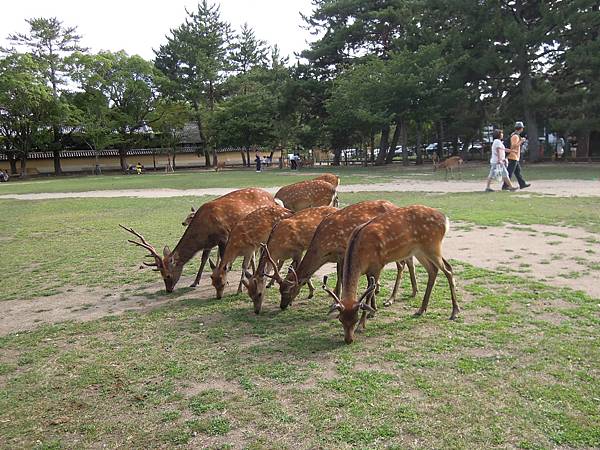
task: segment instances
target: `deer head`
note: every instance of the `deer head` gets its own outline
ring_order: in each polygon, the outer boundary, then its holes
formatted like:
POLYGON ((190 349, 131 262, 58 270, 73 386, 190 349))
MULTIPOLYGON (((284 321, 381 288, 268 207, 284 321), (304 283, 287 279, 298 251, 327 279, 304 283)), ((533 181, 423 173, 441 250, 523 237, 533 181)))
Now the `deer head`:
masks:
POLYGON ((227 278, 228 272, 232 269, 225 264, 221 264, 217 265, 209 258, 209 263, 212 270, 211 279, 212 284, 216 291, 216 298, 221 299, 223 295, 225 288, 227 284, 227 278))
POLYGON ((356 325, 359 321, 359 313, 369 311, 374 313, 373 309, 366 301, 375 290, 377 286, 373 277, 369 277, 369 285, 358 301, 348 303, 343 303, 335 293, 326 285, 327 281, 327 276, 323 276, 323 289, 332 297, 334 301, 330 307, 328 314, 338 312, 338 319, 342 324, 344 331, 344 339, 347 345, 353 342, 356 325))
POLYGON ((196 213, 196 209, 193 207, 191 207, 191 211, 187 216, 182 223, 183 226, 189 226, 189 225, 193 219, 196 213))
POLYGON ((181 275, 183 266, 178 264, 177 255, 171 252, 168 246, 164 246, 162 258, 157 252, 154 247, 149 244, 142 235, 132 229, 119 224, 120 227, 139 238, 139 242, 129 239, 128 242, 147 250, 151 253, 145 256, 154 258, 154 263, 143 263, 145 266, 154 267, 154 271, 160 272, 165 284, 165 288, 168 293, 172 292, 181 275))

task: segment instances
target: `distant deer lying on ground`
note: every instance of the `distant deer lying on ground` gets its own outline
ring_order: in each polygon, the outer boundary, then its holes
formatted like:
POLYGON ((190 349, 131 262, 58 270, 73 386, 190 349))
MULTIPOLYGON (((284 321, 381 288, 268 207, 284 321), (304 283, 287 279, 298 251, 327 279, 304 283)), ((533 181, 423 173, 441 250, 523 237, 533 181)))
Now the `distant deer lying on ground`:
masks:
POLYGON ((211 249, 218 245, 220 258, 222 258, 229 235, 234 226, 243 218, 256 209, 275 204, 273 196, 262 189, 250 188, 235 191, 204 204, 195 212, 191 222, 180 239, 173 251, 165 246, 162 256, 145 240, 143 236, 131 228, 119 226, 137 237, 140 241, 127 240, 131 243, 144 248, 150 252, 149 256, 154 257, 154 263, 145 263, 146 266, 152 266, 161 273, 167 292, 172 292, 180 277, 184 266, 198 251, 203 250, 201 265, 193 285, 197 285, 200 279, 205 264, 208 259, 211 249))
POLYGON ((442 256, 442 241, 449 227, 449 222, 446 216, 437 210, 422 205, 414 205, 409 207, 397 208, 381 215, 355 229, 349 239, 344 259, 341 297, 327 287, 324 278, 324 288, 334 300, 329 312, 339 312, 339 319, 343 326, 346 343, 351 343, 354 338, 355 327, 358 321, 358 328, 364 328, 367 312, 374 313, 376 309, 374 294, 377 288, 377 283, 384 265, 390 262, 416 257, 428 273, 428 283, 421 306, 415 315, 420 316, 426 311, 433 286, 439 270, 446 275, 450 289, 452 304, 452 313, 449 319, 455 319, 460 311, 457 302, 452 267, 442 256), (357 300, 358 279, 364 274, 368 277, 369 285, 364 294, 357 300), (363 314, 359 322, 359 313, 363 314))
POLYGON ((231 231, 223 256, 219 262, 218 266, 209 261, 213 271, 211 275, 212 284, 215 288, 217 300, 222 297, 227 281, 227 276, 232 264, 237 257, 242 256, 243 258, 241 278, 238 287, 237 293, 241 293, 243 281, 250 263, 254 264, 254 253, 259 247, 261 243, 266 242, 272 229, 279 221, 293 215, 291 211, 278 205, 272 205, 257 209, 240 220, 231 231))
POLYGON ((448 158, 440 163, 436 163, 434 160, 434 171, 437 171, 439 169, 446 169, 446 180, 448 180, 448 175, 450 174, 454 180, 454 169, 458 167, 458 172, 462 180, 462 173, 461 169, 464 162, 462 158, 458 156, 453 156, 448 158))

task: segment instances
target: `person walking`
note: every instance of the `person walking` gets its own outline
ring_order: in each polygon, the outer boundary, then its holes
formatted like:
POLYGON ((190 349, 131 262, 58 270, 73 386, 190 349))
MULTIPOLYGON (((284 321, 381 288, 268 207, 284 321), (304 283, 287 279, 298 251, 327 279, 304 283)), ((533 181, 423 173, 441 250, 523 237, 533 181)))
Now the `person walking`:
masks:
POLYGON ((492 152, 490 162, 490 171, 487 179, 486 192, 495 192, 491 187, 491 181, 499 176, 503 179, 504 183, 507 187, 507 190, 514 191, 518 189, 512 186, 507 170, 506 149, 503 143, 503 131, 497 128, 493 133, 494 140, 492 146, 492 152))
MULTIPOLYGON (((531 186, 526 182, 522 176, 520 162, 521 152, 521 148, 525 140, 521 135, 524 130, 524 123, 518 120, 515 124, 515 131, 511 134, 510 143, 510 150, 507 149, 508 157, 508 178, 512 179, 513 173, 517 180, 520 188, 523 189, 531 186)), ((509 190, 509 184, 505 183, 502 188, 504 190, 509 190)))
POLYGON ((256 172, 261 172, 262 170, 262 164, 261 155, 260 151, 256 150, 255 154, 256 172))

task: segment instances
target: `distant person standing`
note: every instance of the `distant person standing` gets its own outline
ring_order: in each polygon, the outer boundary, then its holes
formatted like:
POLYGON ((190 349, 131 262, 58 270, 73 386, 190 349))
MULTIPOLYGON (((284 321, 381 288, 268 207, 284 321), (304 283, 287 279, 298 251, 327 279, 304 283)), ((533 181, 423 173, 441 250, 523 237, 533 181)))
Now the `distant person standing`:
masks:
POLYGON ((260 151, 256 150, 255 154, 256 172, 261 172, 262 170, 262 164, 261 155, 260 151))
POLYGON ((494 140, 492 144, 492 149, 490 163, 490 171, 487 179, 486 192, 491 192, 495 191, 491 187, 491 182, 496 178, 502 178, 509 191, 514 191, 518 188, 512 186, 507 170, 506 149, 502 141, 503 137, 503 131, 498 129, 493 132, 494 140))
POLYGON ((564 153, 565 141, 563 137, 559 137, 556 141, 556 159, 563 159, 564 153))
MULTIPOLYGON (((521 147, 525 140, 521 135, 524 130, 524 123, 518 120, 515 124, 515 131, 511 134, 510 143, 510 150, 507 149, 508 157, 508 178, 511 179, 514 173, 521 189, 531 186, 523 178, 521 174, 520 160, 521 154, 521 147)), ((509 190, 509 185, 505 182, 502 188, 504 190, 509 190)))

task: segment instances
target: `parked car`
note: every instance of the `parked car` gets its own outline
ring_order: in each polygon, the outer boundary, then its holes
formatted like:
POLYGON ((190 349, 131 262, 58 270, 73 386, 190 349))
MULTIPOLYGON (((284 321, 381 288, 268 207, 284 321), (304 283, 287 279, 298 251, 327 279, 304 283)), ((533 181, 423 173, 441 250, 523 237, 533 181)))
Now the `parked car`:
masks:
MULTIPOLYGON (((394 152, 395 157, 396 156, 403 156, 403 150, 401 145, 397 146, 394 152)), ((413 156, 414 154, 414 148, 410 147, 407 147, 408 152, 408 156, 413 156)))

